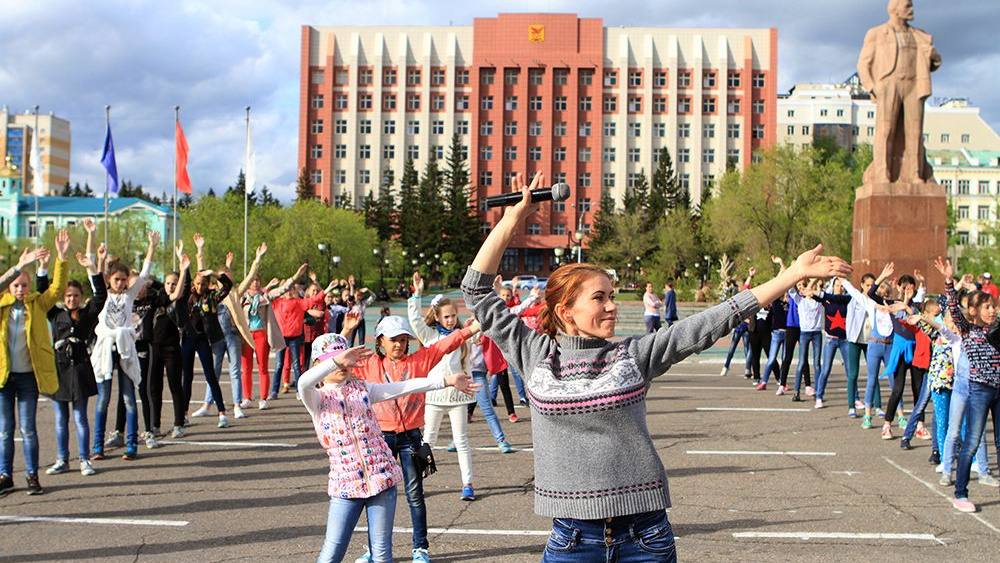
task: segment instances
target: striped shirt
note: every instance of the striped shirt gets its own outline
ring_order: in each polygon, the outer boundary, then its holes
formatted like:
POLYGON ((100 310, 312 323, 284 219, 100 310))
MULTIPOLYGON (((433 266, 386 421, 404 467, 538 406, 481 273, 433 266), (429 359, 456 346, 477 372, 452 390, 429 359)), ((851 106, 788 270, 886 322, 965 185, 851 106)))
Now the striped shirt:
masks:
POLYGON ((968 321, 961 310, 952 280, 947 280, 945 286, 948 299, 948 308, 962 338, 963 344, 969 360, 969 380, 975 382, 995 388, 1000 388, 1000 352, 987 341, 989 327, 979 326, 968 321))

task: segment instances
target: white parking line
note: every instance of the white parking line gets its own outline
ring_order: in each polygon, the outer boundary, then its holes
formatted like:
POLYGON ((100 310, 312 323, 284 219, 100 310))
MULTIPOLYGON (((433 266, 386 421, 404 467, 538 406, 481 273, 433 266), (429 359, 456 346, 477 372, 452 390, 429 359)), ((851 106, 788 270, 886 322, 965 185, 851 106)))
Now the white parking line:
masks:
POLYGON ((189 521, 155 520, 123 519, 105 518, 82 518, 60 517, 28 516, 14 516, 0 515, 0 521, 13 522, 36 522, 59 523, 96 524, 119 525, 156 526, 179 527, 188 525, 189 521))
POLYGON ((825 457, 836 456, 836 452, 817 452, 795 451, 721 451, 699 450, 689 450, 685 453, 692 455, 716 455, 745 456, 757 455, 766 456, 821 456, 825 457))
POLYGON ((696 411, 723 411, 727 412, 731 411, 738 412, 808 412, 814 410, 810 408, 748 408, 726 407, 697 407, 696 411))
POLYGON ((930 541, 945 545, 943 541, 931 534, 897 533, 861 533, 839 532, 739 532, 731 534, 735 538, 771 539, 789 539, 812 540, 834 539, 839 540, 905 540, 930 541))
POLYGON ((661 389, 674 390, 734 390, 753 391, 756 389, 752 386, 740 386, 742 387, 724 386, 660 386, 661 389))
MULTIPOLYGON (((548 536, 551 530, 497 530, 475 529, 443 528, 427 528, 427 534, 449 534, 472 535, 488 535, 511 536, 548 536)), ((400 534, 412 534, 413 528, 394 527, 393 533, 400 534)), ((355 527, 354 532, 368 532, 368 527, 355 527)))
MULTIPOLYGON (((499 453, 498 447, 475 447, 474 450, 479 451, 483 451, 494 452, 499 453)), ((514 452, 524 451, 525 452, 532 452, 535 450, 532 448, 520 448, 511 446, 514 452)), ((438 446, 434 446, 432 450, 446 451, 447 447, 438 446)))
MULTIPOLYGON (((950 501, 952 497, 950 497, 930 483, 921 479, 915 475, 909 470, 899 465, 890 459, 883 456, 883 459, 888 463, 900 471, 922 484, 936 494, 950 501)), ((1000 530, 977 514, 973 513, 965 513, 977 520, 992 531, 1000 534, 1000 530)))
POLYGON ((198 441, 176 440, 164 440, 159 442, 160 444, 171 445, 186 445, 209 446, 232 447, 248 447, 252 448, 256 447, 273 448, 291 448, 298 447, 300 444, 278 443, 250 442, 238 441, 198 441))

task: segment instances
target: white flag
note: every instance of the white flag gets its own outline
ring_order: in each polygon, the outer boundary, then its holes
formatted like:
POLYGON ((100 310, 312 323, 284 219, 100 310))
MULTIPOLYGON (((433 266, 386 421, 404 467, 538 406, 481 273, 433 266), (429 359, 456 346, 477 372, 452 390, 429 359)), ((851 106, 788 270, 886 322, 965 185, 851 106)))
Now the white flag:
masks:
POLYGON ((255 158, 251 138, 251 133, 249 119, 247 123, 245 167, 246 165, 245 180, 245 190, 248 195, 254 192, 255 176, 255 158))
POLYGON ((37 131, 32 131, 32 144, 30 152, 30 167, 32 174, 32 195, 39 196, 44 196, 48 194, 44 184, 42 174, 41 158, 39 145, 37 131))

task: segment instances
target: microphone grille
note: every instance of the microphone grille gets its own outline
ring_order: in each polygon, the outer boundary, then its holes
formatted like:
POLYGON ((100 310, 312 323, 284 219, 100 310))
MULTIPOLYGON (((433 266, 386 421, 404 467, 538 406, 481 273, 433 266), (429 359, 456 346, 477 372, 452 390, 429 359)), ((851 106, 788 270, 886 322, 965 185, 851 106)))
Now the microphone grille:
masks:
POLYGON ((570 187, 565 183, 558 183, 551 186, 552 201, 557 202, 565 201, 569 197, 570 193, 570 187))

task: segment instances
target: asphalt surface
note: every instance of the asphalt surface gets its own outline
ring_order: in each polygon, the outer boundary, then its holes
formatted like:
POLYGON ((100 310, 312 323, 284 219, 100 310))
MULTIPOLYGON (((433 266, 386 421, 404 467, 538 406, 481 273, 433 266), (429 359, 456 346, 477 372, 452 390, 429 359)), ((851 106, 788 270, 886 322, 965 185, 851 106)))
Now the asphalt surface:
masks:
MULTIPOLYGON (((670 513, 681 561, 840 561, 860 558, 902 561, 988 561, 1000 550, 1000 490, 971 482, 969 492, 981 511, 973 515, 959 513, 950 507, 951 489, 939 486, 933 467, 927 463, 931 443, 917 440, 913 451, 901 451, 898 440, 882 441, 877 430, 861 430, 860 419, 847 419, 843 369, 837 365, 827 396, 829 407, 820 411, 769 391, 757 393, 735 368, 727 377, 719 377, 722 343, 711 351, 676 366, 654 382, 647 400, 649 430, 667 468, 674 505, 670 513)), ((214 418, 197 418, 185 438, 151 451, 141 447, 137 461, 125 461, 114 455, 95 464, 98 474, 85 478, 76 471, 56 476, 40 475, 45 495, 25 495, 21 443, 16 443, 16 490, 0 500, 0 562, 71 561, 314 561, 322 543, 327 516, 326 457, 317 442, 306 413, 291 395, 284 395, 265 413, 254 409, 227 429, 216 429, 214 418)), ((538 562, 551 522, 532 513, 532 455, 528 450, 500 455, 479 412, 469 432, 474 448, 476 502, 459 501, 460 479, 455 454, 436 451, 439 472, 425 481, 433 561, 538 562)), ((410 561, 410 519, 404 496, 400 490, 393 547, 398 561, 410 561)), ((51 403, 41 402, 38 415, 42 465, 55 461, 51 403)), ((530 413, 518 407, 522 422, 503 425, 514 448, 530 448, 530 413)), ((347 561, 364 552, 365 533, 355 533, 347 561)), ((446 421, 441 440, 450 436, 446 421)))

